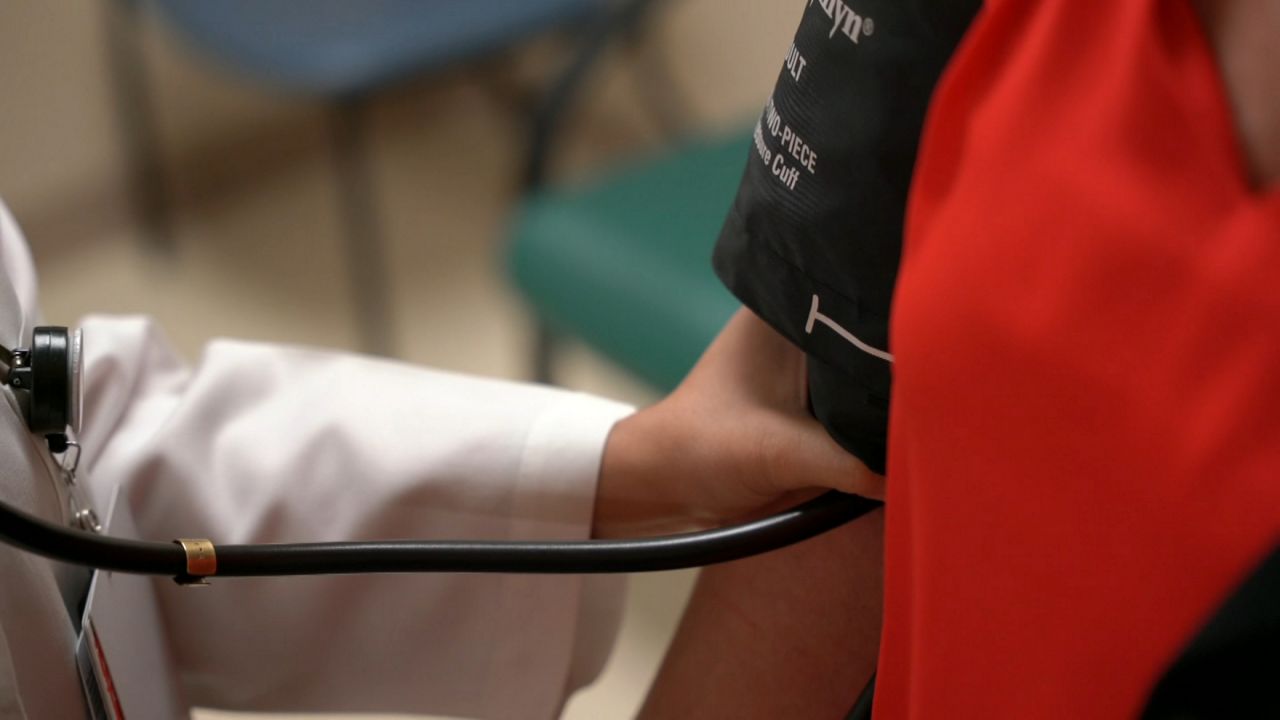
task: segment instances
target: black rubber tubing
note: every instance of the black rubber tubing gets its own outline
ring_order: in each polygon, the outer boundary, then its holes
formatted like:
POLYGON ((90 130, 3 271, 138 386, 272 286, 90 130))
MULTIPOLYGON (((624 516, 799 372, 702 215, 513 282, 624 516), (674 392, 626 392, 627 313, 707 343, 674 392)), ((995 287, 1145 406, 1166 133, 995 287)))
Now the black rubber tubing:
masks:
MULTIPOLYGON (((844 524, 880 506, 880 502, 832 491, 788 510, 760 520, 712 530, 638 539, 563 541, 502 541, 416 540, 248 545, 216 545, 217 577, 440 572, 545 574, 622 573, 670 570, 721 563, 772 551, 804 540, 844 524)), ((0 502, 0 540, 34 553, 65 562, 104 570, 187 579, 185 551, 176 543, 139 541, 98 535, 54 524, 0 502)))

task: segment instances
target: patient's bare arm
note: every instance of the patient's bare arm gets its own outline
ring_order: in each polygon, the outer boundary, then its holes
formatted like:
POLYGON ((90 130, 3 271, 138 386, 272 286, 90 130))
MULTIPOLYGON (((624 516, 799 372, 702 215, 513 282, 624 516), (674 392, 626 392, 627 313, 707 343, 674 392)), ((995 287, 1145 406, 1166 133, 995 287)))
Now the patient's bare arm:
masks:
POLYGON ((733 316, 677 390, 663 400, 616 424, 606 444, 596 500, 594 527, 595 537, 625 537, 725 525, 786 507, 830 488, 872 497, 883 497, 884 480, 840 447, 808 412, 804 353, 745 308, 733 316))
MULTIPOLYGON (((603 464, 595 518, 595 534, 600 537, 668 531, 728 523, 791 503, 829 487, 881 498, 885 481, 839 447, 808 413, 804 354, 745 308, 734 316, 678 390, 661 402, 618 424, 610 437, 603 464)), ((871 673, 878 647, 881 596, 882 512, 877 512, 844 527, 789 549, 704 570, 678 633, 641 716, 648 718, 725 717, 838 717, 850 708, 871 673)))
POLYGON ((647 720, 673 718, 839 718, 849 711, 874 669, 878 649, 881 615, 883 509, 802 544, 769 554, 703 570, 677 634, 639 717, 647 720))
POLYGON ((1193 4, 1203 21, 1207 38, 1215 50, 1222 79, 1231 105, 1244 159, 1253 182, 1260 187, 1280 183, 1280 83, 1275 72, 1274 48, 1280 40, 1280 5, 1270 0, 1195 0, 1193 4))

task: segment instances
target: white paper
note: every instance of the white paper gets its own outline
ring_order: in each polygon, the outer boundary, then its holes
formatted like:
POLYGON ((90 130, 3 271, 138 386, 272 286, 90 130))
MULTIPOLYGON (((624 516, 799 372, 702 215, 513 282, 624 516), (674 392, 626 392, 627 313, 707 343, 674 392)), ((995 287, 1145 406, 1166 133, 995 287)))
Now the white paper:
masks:
MULTIPOLYGON (((83 680, 96 682, 102 710, 108 720, 168 720, 187 717, 188 711, 181 694, 154 594, 153 576, 97 571, 90 586, 80 641, 83 680), (91 679, 83 667, 86 661, 92 666, 91 679)), ((116 494, 112 499, 105 532, 113 537, 138 538, 127 503, 116 494)), ((86 689, 91 697, 95 689, 86 689)))

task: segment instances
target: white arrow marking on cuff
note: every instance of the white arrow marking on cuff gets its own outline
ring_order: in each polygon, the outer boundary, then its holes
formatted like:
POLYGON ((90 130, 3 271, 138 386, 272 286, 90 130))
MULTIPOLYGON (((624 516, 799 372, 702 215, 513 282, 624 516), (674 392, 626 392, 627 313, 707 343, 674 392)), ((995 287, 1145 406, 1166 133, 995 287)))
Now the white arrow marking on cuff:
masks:
POLYGON ((861 340, 827 316, 819 312, 819 298, 815 293, 812 297, 811 307, 805 327, 806 334, 812 334, 815 321, 820 322, 833 330, 840 336, 859 349, 868 354, 891 363, 894 361, 892 354, 874 347, 861 340))

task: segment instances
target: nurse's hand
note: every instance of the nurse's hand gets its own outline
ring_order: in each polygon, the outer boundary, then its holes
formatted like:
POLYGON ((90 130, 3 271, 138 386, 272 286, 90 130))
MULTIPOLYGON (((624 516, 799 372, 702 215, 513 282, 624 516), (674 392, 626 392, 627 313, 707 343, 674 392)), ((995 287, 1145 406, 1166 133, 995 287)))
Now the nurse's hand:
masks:
POLYGON ((838 445, 808 412, 804 353, 744 307, 733 316, 681 385, 669 397, 617 423, 606 445, 596 503, 594 533, 596 537, 621 537, 713 527, 750 519, 790 506, 830 488, 882 499, 885 481, 838 445))

